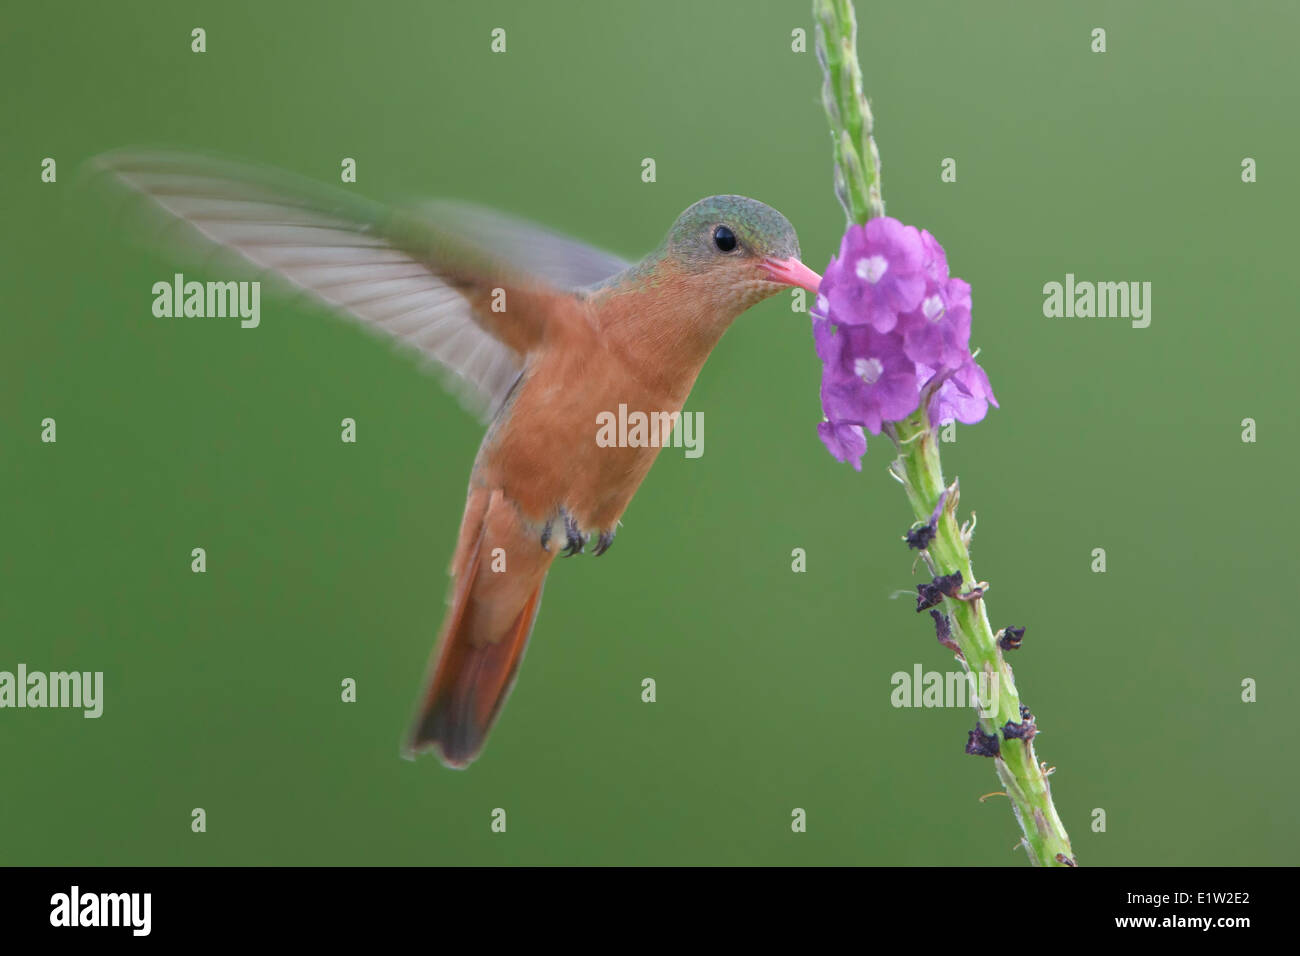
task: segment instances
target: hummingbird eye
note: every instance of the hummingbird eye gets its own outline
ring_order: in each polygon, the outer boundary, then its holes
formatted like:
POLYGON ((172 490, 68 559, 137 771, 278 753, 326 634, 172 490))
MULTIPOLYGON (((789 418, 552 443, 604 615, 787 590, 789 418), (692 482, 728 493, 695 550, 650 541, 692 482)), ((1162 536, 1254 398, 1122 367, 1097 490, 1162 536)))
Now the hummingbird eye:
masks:
POLYGON ((713 240, 716 247, 723 253, 729 253, 736 249, 738 243, 735 235, 731 229, 724 225, 719 225, 714 231, 713 236, 713 240))

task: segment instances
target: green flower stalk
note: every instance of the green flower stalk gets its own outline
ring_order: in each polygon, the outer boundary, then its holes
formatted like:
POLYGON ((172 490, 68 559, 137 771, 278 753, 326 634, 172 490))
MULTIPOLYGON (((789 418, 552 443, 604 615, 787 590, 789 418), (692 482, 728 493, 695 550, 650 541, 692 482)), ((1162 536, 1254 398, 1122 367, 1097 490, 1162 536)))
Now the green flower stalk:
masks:
POLYGON ((864 94, 856 50, 856 23, 850 0, 814 0, 817 51, 825 76, 823 98, 832 134, 836 193, 850 221, 838 255, 827 267, 812 313, 814 340, 823 368, 821 399, 827 418, 817 429, 830 454, 860 470, 868 433, 889 435, 898 453, 889 470, 903 485, 916 520, 905 540, 921 554, 933 579, 918 587, 917 612, 929 611, 940 642, 958 655, 977 689, 977 720, 965 752, 992 759, 1023 833, 1023 842, 1034 865, 1077 866, 1065 828, 1053 804, 1046 765, 1040 763, 1034 751, 1035 718, 1021 700, 1006 655, 1020 646, 1023 628, 992 629, 983 584, 974 574, 969 551, 975 523, 958 524, 959 483, 944 482, 936 433, 939 426, 952 421, 978 423, 997 402, 987 376, 970 351, 971 311, 970 285, 949 273, 945 252, 933 235, 884 216, 872 115, 864 94))
MULTIPOLYGON (((1051 771, 1038 762, 1032 741, 1037 729, 1032 714, 1023 705, 1005 654, 1018 647, 1023 630, 1007 628, 995 634, 989 621, 983 586, 974 575, 969 548, 974 526, 957 526, 958 483, 945 486, 935 431, 922 410, 892 428, 899 455, 889 469, 903 484, 919 527, 911 536, 932 537, 924 549, 937 582, 961 574, 941 598, 942 612, 933 612, 941 639, 947 636, 973 675, 991 675, 985 685, 995 689, 990 716, 978 718, 976 730, 971 731, 967 753, 993 757, 999 777, 1020 824, 1031 861, 1037 865, 1076 866, 1068 835, 1054 806, 1047 777, 1051 771)), ((936 595, 924 584, 919 605, 936 595)))
POLYGON ((880 159, 873 135, 873 116, 863 90, 862 75, 856 52, 856 20, 850 0, 814 0, 813 9, 815 24, 817 54, 824 76, 822 96, 831 132, 835 164, 835 190, 851 223, 862 223, 885 214, 880 181, 880 159))

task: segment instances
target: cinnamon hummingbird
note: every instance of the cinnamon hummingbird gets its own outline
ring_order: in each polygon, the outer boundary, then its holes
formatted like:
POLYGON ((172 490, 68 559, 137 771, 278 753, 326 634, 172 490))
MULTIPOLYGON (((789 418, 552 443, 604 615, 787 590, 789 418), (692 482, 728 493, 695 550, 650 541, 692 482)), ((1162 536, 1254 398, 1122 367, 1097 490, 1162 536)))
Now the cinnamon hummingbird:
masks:
POLYGON ((791 285, 815 292, 820 277, 801 262, 795 229, 781 213, 753 199, 728 194, 701 199, 679 215, 659 247, 635 264, 521 220, 468 204, 441 202, 397 208, 264 168, 181 152, 121 152, 98 156, 91 167, 148 200, 131 208, 159 213, 166 244, 227 253, 231 265, 305 291, 337 312, 424 354, 489 424, 470 472, 467 500, 452 561, 450 600, 406 747, 408 755, 433 750, 447 767, 464 768, 477 757, 513 686, 539 607, 544 581, 557 555, 608 551, 622 515, 669 434, 640 447, 603 447, 596 441, 598 416, 622 406, 650 414, 680 412, 707 356, 734 319, 751 306, 791 285))

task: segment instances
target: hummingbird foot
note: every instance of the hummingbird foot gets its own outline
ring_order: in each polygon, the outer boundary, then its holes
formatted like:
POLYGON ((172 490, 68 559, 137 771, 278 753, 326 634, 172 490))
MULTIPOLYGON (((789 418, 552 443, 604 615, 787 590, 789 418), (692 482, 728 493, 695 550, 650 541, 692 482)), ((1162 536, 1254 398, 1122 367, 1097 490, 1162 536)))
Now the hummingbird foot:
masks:
POLYGON ((589 536, 582 533, 579 529, 575 518, 569 512, 563 512, 566 544, 560 555, 566 557, 583 552, 589 536))
POLYGON ((615 531, 601 531, 596 544, 593 549, 593 555, 598 556, 603 555, 613 544, 615 531))
POLYGON ((543 550, 549 552, 549 544, 552 532, 552 521, 547 521, 543 527, 540 537, 540 543, 543 550))

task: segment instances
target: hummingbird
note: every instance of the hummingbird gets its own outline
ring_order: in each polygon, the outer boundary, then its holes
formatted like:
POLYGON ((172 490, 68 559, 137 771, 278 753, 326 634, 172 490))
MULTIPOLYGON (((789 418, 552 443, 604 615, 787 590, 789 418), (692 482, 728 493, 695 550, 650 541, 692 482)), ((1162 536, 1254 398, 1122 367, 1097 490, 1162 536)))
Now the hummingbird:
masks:
POLYGON ((173 252, 189 248, 308 294, 334 311, 421 353, 488 426, 469 474, 467 498, 450 568, 450 595, 404 754, 434 751, 447 767, 463 769, 477 758, 512 689, 539 609, 544 582, 556 557, 609 551, 622 515, 669 435, 624 448, 597 442, 598 417, 624 405, 662 423, 676 420, 706 359, 734 319, 756 303, 792 286, 815 292, 821 278, 801 261, 796 231, 780 212, 754 199, 728 194, 700 199, 679 215, 658 247, 635 264, 524 220, 468 203, 439 201, 396 207, 267 168, 175 151, 118 151, 91 160, 91 167, 145 201, 129 204, 161 227, 155 237, 173 252))

